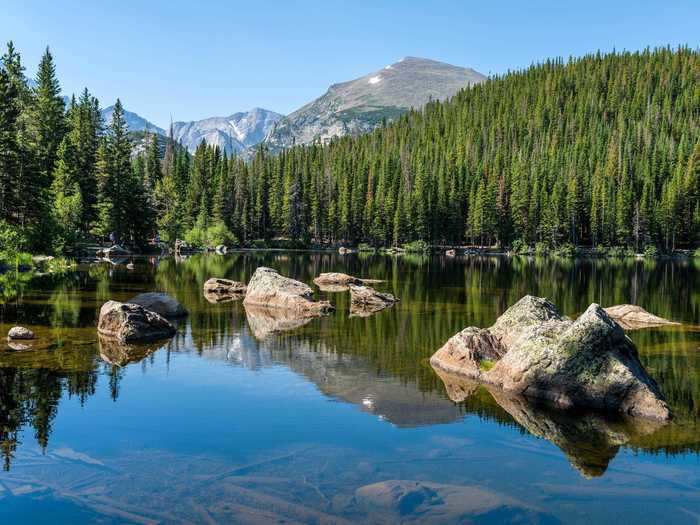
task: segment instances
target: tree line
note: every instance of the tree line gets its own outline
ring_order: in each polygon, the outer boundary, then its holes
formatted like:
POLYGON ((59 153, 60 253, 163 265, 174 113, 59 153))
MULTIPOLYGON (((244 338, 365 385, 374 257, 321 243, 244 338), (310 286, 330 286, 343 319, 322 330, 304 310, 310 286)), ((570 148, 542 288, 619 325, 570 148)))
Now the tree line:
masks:
POLYGON ((465 88, 448 101, 433 101, 365 135, 294 147, 274 154, 261 144, 249 160, 227 154, 216 147, 202 143, 192 155, 170 138, 147 137, 145 148, 135 148, 118 100, 107 127, 101 120, 98 102, 87 90, 64 105, 50 52, 45 52, 33 87, 26 79, 19 55, 10 42, 0 68, 0 220, 21 232, 25 245, 33 249, 67 249, 81 241, 113 233, 127 243, 142 244, 157 232, 168 243, 183 238, 196 245, 233 244, 259 245, 280 237, 298 245, 313 243, 366 243, 377 246, 399 245, 419 240, 435 244, 513 245, 542 243, 549 245, 625 246, 639 250, 651 244, 665 250, 697 246, 700 222, 700 52, 686 47, 591 55, 567 60, 554 59, 465 88))

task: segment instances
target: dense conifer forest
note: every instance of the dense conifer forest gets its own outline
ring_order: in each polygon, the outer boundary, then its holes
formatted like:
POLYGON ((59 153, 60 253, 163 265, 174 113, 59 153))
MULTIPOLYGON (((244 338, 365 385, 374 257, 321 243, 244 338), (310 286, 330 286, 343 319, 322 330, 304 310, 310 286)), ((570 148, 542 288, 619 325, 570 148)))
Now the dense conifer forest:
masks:
POLYGON ((259 245, 279 237, 301 246, 313 243, 366 243, 376 246, 401 245, 418 239, 434 244, 585 246, 623 246, 639 251, 650 245, 665 251, 697 247, 700 230, 700 51, 686 48, 595 54, 566 61, 557 59, 492 78, 451 98, 410 112, 364 136, 338 138, 325 145, 299 146, 274 154, 261 145, 248 162, 201 143, 192 156, 173 141, 148 136, 145 150, 137 155, 118 100, 110 124, 101 121, 98 101, 87 90, 64 104, 52 56, 47 48, 34 82, 28 82, 20 56, 10 42, 0 64, 0 243, 26 250, 68 252, 77 244, 104 239, 110 232, 126 244, 143 245, 158 232, 166 243, 185 238, 192 245, 236 244, 259 245))

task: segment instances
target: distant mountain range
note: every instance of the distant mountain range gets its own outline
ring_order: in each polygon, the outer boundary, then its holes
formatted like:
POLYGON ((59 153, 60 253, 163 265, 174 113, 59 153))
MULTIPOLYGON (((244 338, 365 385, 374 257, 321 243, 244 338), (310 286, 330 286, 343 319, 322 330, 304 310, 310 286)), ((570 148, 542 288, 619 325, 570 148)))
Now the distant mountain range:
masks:
MULTIPOLYGON (((150 122, 136 113, 130 111, 124 110, 124 115, 129 131, 135 132, 140 131, 160 134, 164 135, 167 133, 163 129, 150 122)), ((101 114, 106 125, 111 122, 114 106, 110 106, 101 110, 101 114)))
MULTIPOLYGON (((371 131, 384 120, 391 120, 412 108, 420 108, 431 100, 441 100, 451 97, 463 88, 484 81, 487 77, 474 70, 423 58, 407 57, 398 62, 354 80, 332 85, 325 94, 287 116, 261 108, 254 108, 246 112, 238 112, 226 117, 213 117, 195 121, 173 123, 173 137, 192 153, 203 140, 208 144, 217 145, 227 152, 247 157, 257 145, 264 141, 275 151, 296 144, 308 144, 315 141, 326 142, 335 136, 354 135, 371 131)), ((155 133, 166 135, 166 131, 133 112, 124 111, 130 131, 155 133)), ((102 111, 105 123, 109 123, 113 110, 112 105, 102 111)))
POLYGON ((263 141, 273 127, 284 116, 275 112, 259 108, 254 108, 249 111, 235 113, 227 117, 213 117, 197 121, 173 123, 173 135, 176 141, 180 142, 189 150, 193 152, 203 139, 209 145, 217 145, 228 153, 244 154, 251 148, 263 141))

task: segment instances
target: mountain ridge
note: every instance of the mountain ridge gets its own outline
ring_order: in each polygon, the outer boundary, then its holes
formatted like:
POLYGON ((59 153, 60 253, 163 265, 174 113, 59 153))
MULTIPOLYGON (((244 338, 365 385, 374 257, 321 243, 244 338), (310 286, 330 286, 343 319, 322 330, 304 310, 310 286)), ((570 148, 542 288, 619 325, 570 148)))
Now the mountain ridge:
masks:
POLYGON ((295 144, 307 144, 319 140, 324 143, 336 136, 351 134, 355 135, 371 131, 385 119, 391 120, 412 108, 419 108, 431 100, 443 100, 452 96, 465 87, 484 81, 487 77, 473 69, 460 67, 430 59, 408 56, 381 69, 349 81, 332 84, 324 94, 291 113, 276 124, 265 140, 273 149, 285 148, 295 144))

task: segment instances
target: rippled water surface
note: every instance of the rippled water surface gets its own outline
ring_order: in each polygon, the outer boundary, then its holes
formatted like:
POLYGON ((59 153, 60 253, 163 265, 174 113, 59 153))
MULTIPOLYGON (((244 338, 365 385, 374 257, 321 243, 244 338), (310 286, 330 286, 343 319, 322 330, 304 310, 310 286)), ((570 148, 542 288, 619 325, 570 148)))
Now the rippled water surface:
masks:
POLYGON ((65 277, 0 275, 0 334, 16 323, 31 327, 39 336, 30 349, 16 351, 0 340, 0 452, 5 469, 0 472, 0 523, 693 523, 700 522, 700 334, 698 330, 700 270, 694 262, 566 261, 530 259, 353 255, 294 252, 260 252, 175 259, 135 259, 135 269, 104 263, 83 266, 65 277), (436 375, 427 360, 452 334, 469 325, 489 326, 503 310, 527 293, 548 297, 567 315, 576 316, 590 304, 636 303, 683 326, 630 332, 645 365, 661 386, 676 416, 670 425, 617 419, 593 413, 565 414, 436 375), (338 307, 332 316, 303 323, 280 323, 258 312, 246 312, 239 302, 211 304, 202 296, 202 283, 212 276, 246 281, 261 264, 308 283, 321 272, 338 271, 386 281, 375 286, 402 299, 395 307, 366 318, 350 317, 348 292, 318 293, 338 307), (95 328, 98 309, 108 298, 125 301, 141 291, 168 291, 190 311, 173 340, 151 346, 123 348, 98 339, 95 328))

